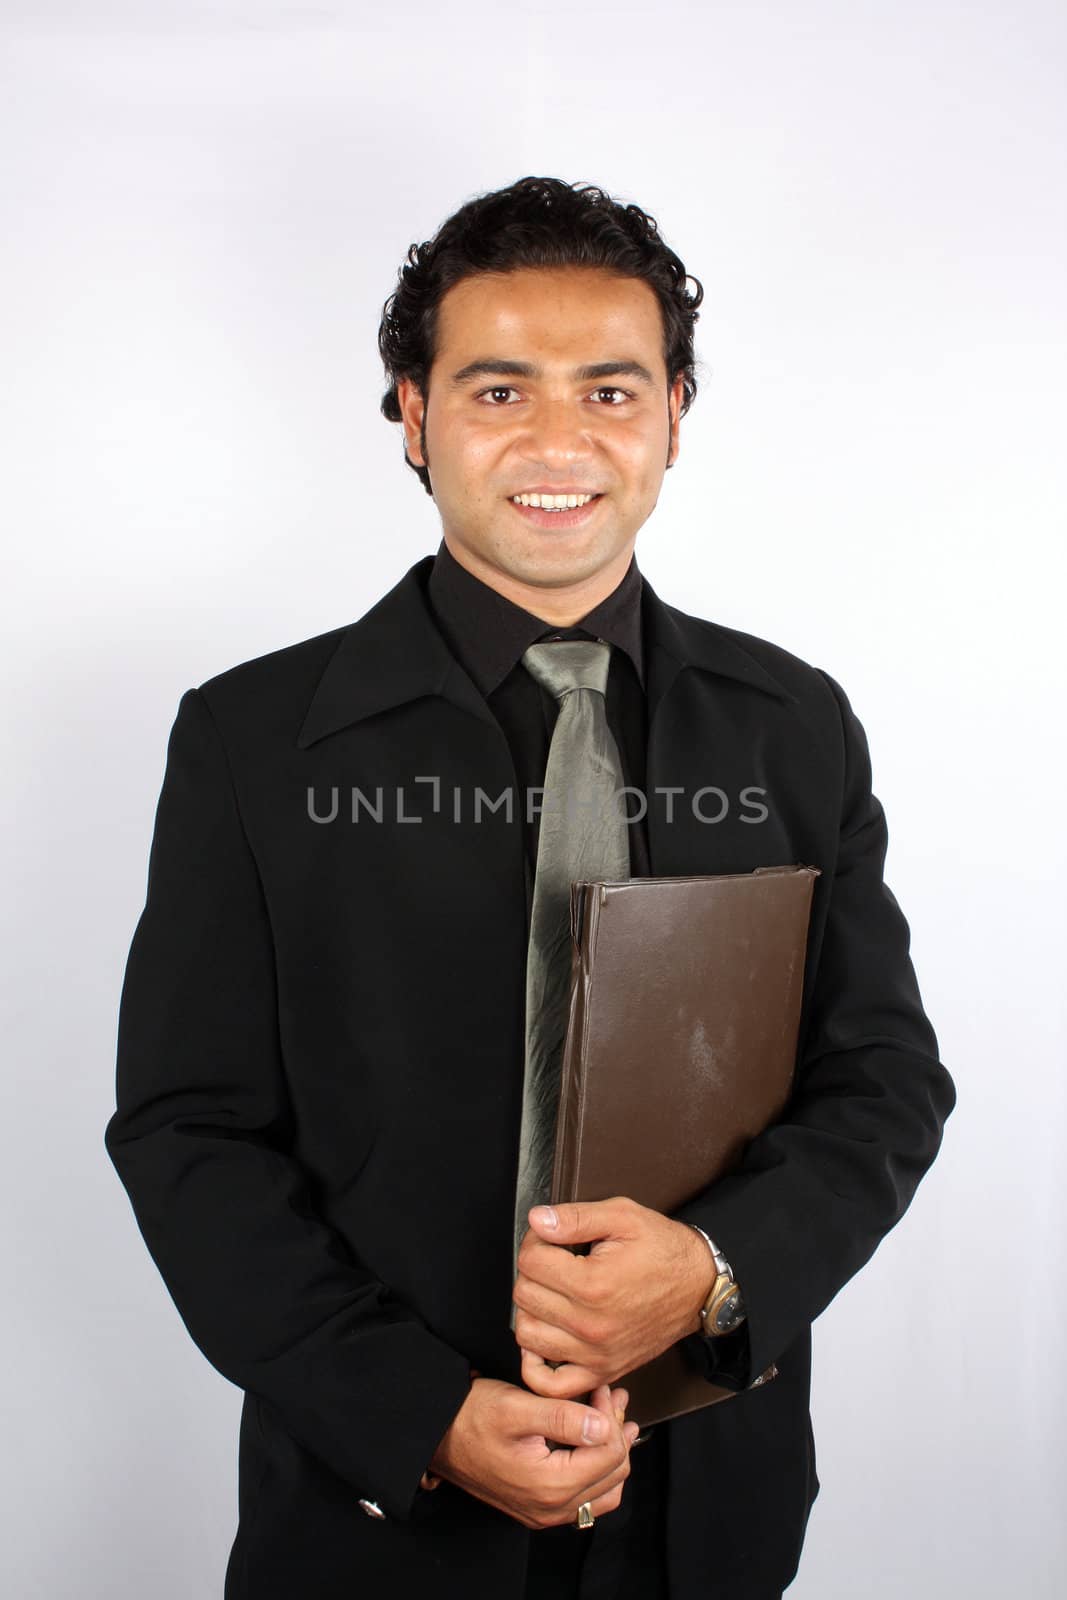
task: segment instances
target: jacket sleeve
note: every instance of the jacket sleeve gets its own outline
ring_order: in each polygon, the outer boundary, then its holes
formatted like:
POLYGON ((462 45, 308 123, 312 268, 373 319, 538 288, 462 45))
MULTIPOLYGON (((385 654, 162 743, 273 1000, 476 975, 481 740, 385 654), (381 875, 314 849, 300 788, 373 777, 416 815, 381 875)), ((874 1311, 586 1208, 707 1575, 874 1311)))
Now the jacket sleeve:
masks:
POLYGON ((240 818, 223 745, 202 693, 192 688, 183 695, 171 733, 149 862, 146 902, 133 936, 120 1003, 115 1110, 104 1133, 105 1146, 129 1196, 144 1241, 193 1340, 220 1374, 269 1403, 291 1435, 353 1487, 401 1520, 412 1516, 421 1475, 470 1388, 470 1365, 361 1265, 338 1232, 315 1213, 305 1170, 292 1153, 292 1115, 282 1068, 272 936, 258 870, 240 818))
POLYGON ((939 1060, 936 1035, 924 1012, 910 956, 908 923, 882 875, 888 834, 882 806, 873 793, 866 735, 840 686, 824 672, 838 705, 844 749, 844 774, 838 846, 804 1046, 791 1101, 783 1118, 748 1143, 740 1165, 674 1214, 705 1229, 728 1258, 746 1303, 747 1319, 735 1333, 718 1340, 689 1335, 688 1343, 716 1382, 745 1388, 797 1338, 871 1256, 883 1236, 899 1221, 940 1147, 944 1123, 957 1100, 953 1081, 939 1060))

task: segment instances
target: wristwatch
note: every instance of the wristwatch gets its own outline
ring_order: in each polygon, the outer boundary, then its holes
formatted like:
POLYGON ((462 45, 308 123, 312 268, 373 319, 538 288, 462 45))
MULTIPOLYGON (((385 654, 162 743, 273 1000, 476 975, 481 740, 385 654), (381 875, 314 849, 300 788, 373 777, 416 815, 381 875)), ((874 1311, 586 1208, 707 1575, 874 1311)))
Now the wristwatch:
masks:
POLYGON ((709 1236, 695 1224, 689 1223, 704 1238, 712 1254, 716 1270, 716 1279, 700 1311, 701 1327, 704 1336, 710 1338, 718 1337, 732 1332, 744 1322, 747 1314, 742 1295, 729 1263, 709 1236))

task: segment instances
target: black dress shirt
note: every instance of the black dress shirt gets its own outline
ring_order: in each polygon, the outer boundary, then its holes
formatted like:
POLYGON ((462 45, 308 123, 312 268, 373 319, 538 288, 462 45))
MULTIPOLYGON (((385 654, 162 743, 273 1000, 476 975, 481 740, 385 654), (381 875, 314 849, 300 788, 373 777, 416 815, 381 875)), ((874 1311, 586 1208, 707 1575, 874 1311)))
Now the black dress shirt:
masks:
MULTIPOLYGON (((616 589, 572 627, 559 628, 518 606, 461 566, 442 539, 428 581, 428 597, 438 625, 457 658, 483 695, 507 737, 517 776, 516 814, 524 818, 528 915, 531 903, 539 830, 538 810, 526 806, 526 792, 542 785, 559 702, 522 666, 521 655, 531 644, 543 639, 605 639, 613 646, 605 695, 607 720, 618 744, 625 782, 643 793, 646 779, 646 681, 641 610, 642 578, 634 558, 616 589)), ((662 1549, 665 1520, 665 1444, 661 1428, 652 1430, 649 1438, 633 1451, 621 1507, 598 1522, 592 1533, 558 1526, 532 1533, 525 1600, 592 1600, 655 1600, 667 1594, 662 1549)), ((628 796, 631 876, 650 876, 647 830, 637 795, 628 796)))
MULTIPOLYGON (((428 597, 441 630, 454 653, 483 695, 507 738, 517 776, 516 812, 523 817, 526 843, 527 909, 531 901, 539 831, 538 805, 527 806, 527 793, 542 786, 552 734, 559 708, 558 701, 522 666, 521 657, 530 644, 545 639, 604 639, 613 646, 605 695, 607 722, 617 742, 626 785, 645 793, 647 731, 641 598, 643 581, 634 558, 616 589, 572 627, 558 628, 511 601, 459 564, 442 539, 428 581, 428 597)), ((626 796, 631 876, 650 876, 647 828, 638 794, 626 796)))

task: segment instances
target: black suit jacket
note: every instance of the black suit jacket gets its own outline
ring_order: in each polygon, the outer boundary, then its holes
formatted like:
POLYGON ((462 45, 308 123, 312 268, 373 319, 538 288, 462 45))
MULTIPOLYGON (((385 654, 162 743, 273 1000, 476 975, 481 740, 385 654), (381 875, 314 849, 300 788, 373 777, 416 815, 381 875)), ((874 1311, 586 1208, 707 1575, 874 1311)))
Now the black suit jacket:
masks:
MULTIPOLYGON (((518 1523, 448 1483, 428 1494, 418 1480, 468 1390, 470 1369, 518 1383, 520 1358, 509 1326, 512 1216, 521 1100, 525 951, 524 856, 520 816, 498 800, 516 781, 504 733, 438 630, 426 601, 427 556, 356 623, 234 667, 184 694, 172 729, 149 866, 147 898, 131 947, 119 1017, 117 1105, 104 1137, 150 1251, 192 1337, 214 1367, 246 1392, 239 1441, 239 1524, 226 1575, 226 1600, 340 1600, 384 1590, 492 1600, 521 1595, 529 1533, 518 1523)), ((736 872, 785 861, 817 865, 795 1094, 782 1120, 748 1144, 741 1167, 677 1213, 705 1228, 728 1255, 748 1302, 749 1378, 776 1361, 778 1379, 669 1424, 668 1558, 676 1594, 710 1581, 741 1598, 778 1594, 795 1573, 817 1481, 809 1407, 810 1325, 903 1213, 936 1152, 956 1095, 916 989, 906 921, 881 876, 887 836, 861 726, 834 680, 776 646, 664 605, 646 580, 649 842, 654 875, 736 872)))

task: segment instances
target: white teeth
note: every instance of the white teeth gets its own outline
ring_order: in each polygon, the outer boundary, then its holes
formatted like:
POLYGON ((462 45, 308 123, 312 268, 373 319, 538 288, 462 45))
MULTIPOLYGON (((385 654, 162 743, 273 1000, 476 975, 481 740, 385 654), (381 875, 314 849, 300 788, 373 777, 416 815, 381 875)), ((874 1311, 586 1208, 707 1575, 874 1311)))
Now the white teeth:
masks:
POLYGON ((596 497, 588 494, 541 495, 534 493, 512 496, 514 503, 546 510, 557 510, 577 508, 588 503, 596 497))

